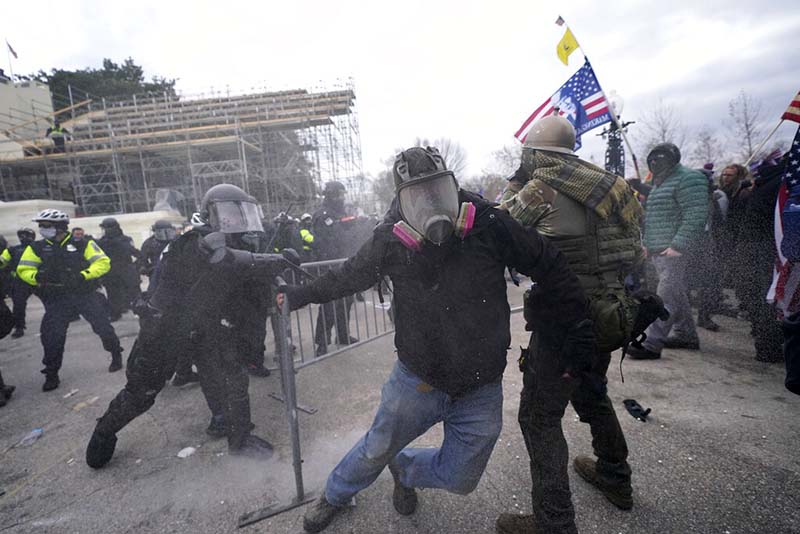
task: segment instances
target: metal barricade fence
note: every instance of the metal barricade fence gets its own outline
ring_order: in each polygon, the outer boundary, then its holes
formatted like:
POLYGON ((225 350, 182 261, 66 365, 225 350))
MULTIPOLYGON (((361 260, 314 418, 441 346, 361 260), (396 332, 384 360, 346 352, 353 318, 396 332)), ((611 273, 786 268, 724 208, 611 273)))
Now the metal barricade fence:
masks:
MULTIPOLYGON (((324 305, 313 304, 291 313, 286 333, 289 340, 289 347, 294 356, 295 368, 299 369, 339 354, 347 350, 394 332, 394 326, 391 315, 391 287, 387 280, 382 282, 379 290, 377 284, 368 290, 356 294, 324 305)), ((316 278, 332 268, 344 263, 345 259, 306 263, 301 265, 304 270, 316 278)), ((287 283, 295 285, 306 283, 304 276, 293 271, 286 278, 287 283)), ((275 333, 266 340, 267 353, 278 354, 275 333)))

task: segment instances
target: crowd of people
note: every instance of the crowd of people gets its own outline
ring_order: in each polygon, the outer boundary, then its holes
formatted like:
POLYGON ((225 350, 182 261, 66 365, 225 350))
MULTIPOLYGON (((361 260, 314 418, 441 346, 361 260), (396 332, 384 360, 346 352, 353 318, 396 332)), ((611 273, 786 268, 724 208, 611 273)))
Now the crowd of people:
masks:
MULTIPOLYGON (((45 210, 35 218, 42 240, 29 228, 20 229, 20 244, 3 252, 14 309, 6 315, 16 338, 25 334, 24 304, 33 291, 45 304, 42 332, 45 391, 57 388, 67 328, 77 314, 88 320, 112 358, 110 372, 121 369, 121 348, 111 323, 131 306, 140 317, 140 331, 127 362, 127 382, 96 425, 86 450, 86 464, 98 470, 112 460, 120 429, 149 409, 171 375, 199 382, 211 413, 208 434, 227 438, 230 453, 264 460, 272 455, 272 444, 252 433, 247 374, 264 374, 264 342, 268 320, 278 335, 274 306, 287 301, 291 309, 320 303, 314 338, 317 356, 327 353, 334 325, 339 346, 355 343, 346 320, 355 295, 390 278, 397 361, 386 382, 372 426, 333 469, 320 496, 305 513, 303 526, 308 533, 324 531, 357 493, 372 484, 387 466, 394 480, 392 502, 399 515, 415 513, 419 488, 440 488, 459 494, 472 493, 482 476, 502 428, 502 382, 511 338, 506 269, 531 277, 533 283, 525 293, 524 316, 531 340, 518 359, 524 382, 517 417, 530 459, 532 514, 500 514, 495 525, 500 534, 540 532, 577 533, 568 477, 569 454, 561 423, 569 403, 591 430, 593 455, 577 455, 571 463, 577 474, 621 510, 635 505, 626 440, 608 393, 607 372, 614 350, 638 359, 658 360, 664 348, 701 349, 696 327, 718 330, 715 314, 743 315, 751 322, 757 361, 784 360, 780 316, 766 298, 775 260, 774 210, 786 158, 768 158, 751 170, 736 164, 725 167, 716 180, 712 164, 696 170, 682 165, 680 150, 671 142, 655 146, 648 155, 649 179, 629 182, 574 155, 575 129, 557 114, 535 122, 524 143, 521 161, 498 205, 462 188, 435 147, 414 147, 398 154, 393 166, 395 197, 384 217, 361 239, 363 227, 344 209, 345 187, 337 182, 326 183, 320 209, 297 220, 284 213, 265 221, 255 199, 231 184, 215 185, 206 193, 188 231, 180 232, 163 220, 153 225, 153 235, 138 252, 112 217, 102 221, 103 239, 68 232, 68 216, 57 210, 45 210), (317 278, 274 289, 273 278, 303 261, 349 258, 317 278), (407 446, 441 421, 445 433, 440 447, 407 446), (151 277, 147 291, 139 290, 139 272, 151 277), (725 295, 735 296, 738 305, 726 304, 725 295), (692 311, 693 298, 699 310, 696 323, 692 311)), ((0 382, 0 399, 14 391, 0 382)))

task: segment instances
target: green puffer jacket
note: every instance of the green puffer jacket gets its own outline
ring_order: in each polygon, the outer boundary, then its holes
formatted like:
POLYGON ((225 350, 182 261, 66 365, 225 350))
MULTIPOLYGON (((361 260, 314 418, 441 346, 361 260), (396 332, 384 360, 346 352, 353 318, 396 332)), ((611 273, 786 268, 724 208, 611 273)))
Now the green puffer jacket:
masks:
POLYGON ((657 254, 670 247, 681 252, 686 252, 693 243, 703 234, 708 215, 709 199, 708 179, 701 173, 685 167, 679 164, 668 178, 660 185, 653 188, 647 199, 643 243, 650 254, 657 254))

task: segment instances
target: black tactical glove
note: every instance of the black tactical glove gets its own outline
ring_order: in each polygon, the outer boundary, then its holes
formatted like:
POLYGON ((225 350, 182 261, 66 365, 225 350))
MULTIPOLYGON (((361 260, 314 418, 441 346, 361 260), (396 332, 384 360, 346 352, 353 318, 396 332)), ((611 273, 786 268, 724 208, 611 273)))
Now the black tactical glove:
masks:
POLYGON ((45 270, 39 269, 35 275, 35 280, 38 286, 43 287, 48 284, 49 273, 45 270))
POLYGON ((562 347, 562 363, 565 373, 574 378, 580 377, 591 369, 593 365, 595 357, 595 337, 592 320, 584 319, 570 326, 564 334, 564 341, 562 347))
POLYGON ((86 279, 81 271, 73 272, 71 271, 67 273, 66 285, 71 288, 75 289, 78 288, 85 283, 86 279))
POLYGON ((645 409, 634 399, 624 399, 623 403, 625 407, 631 416, 643 422, 646 422, 647 418, 651 411, 651 408, 645 409))
POLYGON ((282 255, 288 262, 298 266, 302 263, 299 254, 292 248, 286 248, 281 251, 282 255))

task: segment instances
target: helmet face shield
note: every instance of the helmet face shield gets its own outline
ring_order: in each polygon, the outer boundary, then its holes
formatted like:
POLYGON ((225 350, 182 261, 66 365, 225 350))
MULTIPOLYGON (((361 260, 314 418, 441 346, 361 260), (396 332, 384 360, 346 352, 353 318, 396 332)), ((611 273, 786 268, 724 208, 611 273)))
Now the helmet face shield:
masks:
POLYGON ((260 210, 259 206, 251 202, 233 201, 218 201, 209 205, 209 223, 214 229, 227 234, 232 233, 263 232, 260 210))
POLYGON ((154 230, 153 234, 156 240, 161 241, 170 241, 174 240, 177 236, 176 230, 172 226, 167 228, 159 228, 154 230))
POLYGON ((424 178, 403 183, 397 191, 401 217, 414 229, 435 244, 441 244, 452 235, 459 211, 458 190, 454 176, 451 171, 445 170, 434 173, 424 178))

